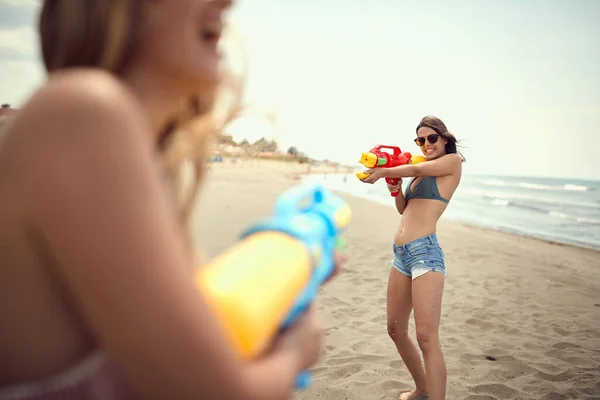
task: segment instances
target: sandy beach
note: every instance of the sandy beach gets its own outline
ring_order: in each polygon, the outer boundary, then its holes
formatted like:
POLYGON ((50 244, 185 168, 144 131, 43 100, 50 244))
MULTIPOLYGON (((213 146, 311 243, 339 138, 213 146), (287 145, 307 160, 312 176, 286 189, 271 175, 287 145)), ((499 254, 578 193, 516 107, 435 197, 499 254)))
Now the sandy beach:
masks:
MULTIPOLYGON (((439 225, 438 234, 446 256, 448 274, 445 288, 440 333, 448 368, 448 399, 482 400, 487 399, 600 399, 600 253, 588 250, 443 221, 439 225)), ((349 260, 342 274, 323 289, 318 301, 323 320, 328 328, 325 356, 313 370, 314 380, 310 389, 298 393, 296 399, 362 400, 397 399, 401 391, 412 389, 410 377, 387 334, 385 302, 386 287, 392 253, 392 240, 400 217, 393 208, 342 194, 353 210, 353 221, 345 235, 349 260)), ((214 164, 201 194, 196 226, 199 236, 199 245, 207 257, 212 257, 234 243, 241 230, 258 219, 270 215, 277 196, 285 189, 294 185, 306 166, 265 161, 246 161, 235 163, 214 164)))

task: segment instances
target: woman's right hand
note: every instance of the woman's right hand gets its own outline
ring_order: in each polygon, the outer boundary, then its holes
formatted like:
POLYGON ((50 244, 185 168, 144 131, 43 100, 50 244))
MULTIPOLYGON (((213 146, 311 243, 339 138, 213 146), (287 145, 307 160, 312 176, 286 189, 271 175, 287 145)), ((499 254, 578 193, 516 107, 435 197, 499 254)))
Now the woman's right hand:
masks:
POLYGON ((402 180, 403 179, 399 179, 398 183, 396 185, 392 185, 386 182, 387 187, 391 194, 399 191, 401 190, 402 180))
POLYGON ((311 305, 308 309, 298 320, 275 339, 272 348, 272 353, 284 353, 292 356, 293 360, 298 363, 297 366, 299 372, 307 369, 314 365, 319 359, 323 350, 325 329, 318 317, 316 313, 315 306, 311 305))

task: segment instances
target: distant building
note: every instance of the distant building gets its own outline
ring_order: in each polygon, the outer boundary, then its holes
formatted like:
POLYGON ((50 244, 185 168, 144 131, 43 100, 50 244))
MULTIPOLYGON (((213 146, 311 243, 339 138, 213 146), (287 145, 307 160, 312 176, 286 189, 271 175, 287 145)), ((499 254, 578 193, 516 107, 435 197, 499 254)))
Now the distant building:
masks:
POLYGON ((10 104, 2 104, 0 108, 0 125, 8 118, 13 116, 16 115, 16 114, 18 110, 14 109, 10 107, 10 104))

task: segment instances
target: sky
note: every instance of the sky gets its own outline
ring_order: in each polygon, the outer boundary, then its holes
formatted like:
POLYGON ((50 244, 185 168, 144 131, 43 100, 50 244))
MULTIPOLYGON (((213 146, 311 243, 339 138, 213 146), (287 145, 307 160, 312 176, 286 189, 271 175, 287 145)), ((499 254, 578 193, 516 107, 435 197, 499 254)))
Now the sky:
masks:
MULTIPOLYGON (((465 173, 600 180, 600 29, 600 1, 594 0, 436 0, 238 0, 231 13, 232 23, 242 40, 232 49, 232 59, 240 59, 234 51, 242 48, 248 59, 247 101, 255 111, 227 128, 236 140, 254 141, 263 136, 277 140, 283 151, 292 145, 311 156, 357 166, 360 154, 378 144, 399 146, 404 152, 421 153, 413 141, 417 124, 425 114, 441 118, 461 142, 465 173)), ((0 102, 19 106, 43 83, 44 73, 40 62, 36 31, 38 0, 0 0, 0 102)))

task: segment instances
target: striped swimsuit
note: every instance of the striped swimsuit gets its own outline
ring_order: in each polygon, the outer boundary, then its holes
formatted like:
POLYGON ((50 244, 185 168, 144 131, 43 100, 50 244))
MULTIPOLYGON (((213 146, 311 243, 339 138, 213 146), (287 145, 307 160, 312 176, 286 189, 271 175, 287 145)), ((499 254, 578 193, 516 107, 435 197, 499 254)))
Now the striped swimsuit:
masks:
POLYGON ((30 382, 20 383, 6 387, 0 387, 0 400, 112 400, 136 400, 133 396, 129 393, 122 379, 106 357, 99 350, 66 371, 48 378, 30 382))

